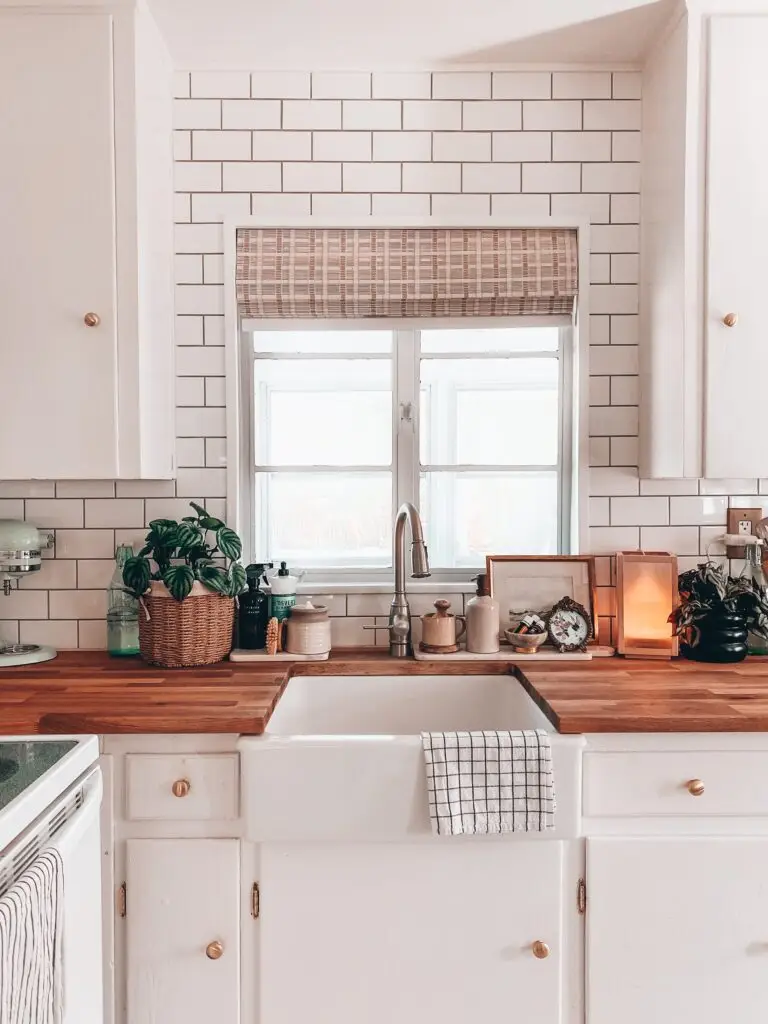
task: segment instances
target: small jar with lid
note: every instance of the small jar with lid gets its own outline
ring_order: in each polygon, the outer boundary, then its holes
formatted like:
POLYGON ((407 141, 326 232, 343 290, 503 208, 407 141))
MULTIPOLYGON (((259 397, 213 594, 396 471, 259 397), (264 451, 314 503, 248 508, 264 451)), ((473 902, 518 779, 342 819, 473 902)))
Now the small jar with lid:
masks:
POLYGON ((328 610, 325 606, 313 604, 310 599, 293 607, 288 618, 284 623, 285 633, 284 649, 287 653, 299 655, 325 655, 331 651, 331 625, 328 610))

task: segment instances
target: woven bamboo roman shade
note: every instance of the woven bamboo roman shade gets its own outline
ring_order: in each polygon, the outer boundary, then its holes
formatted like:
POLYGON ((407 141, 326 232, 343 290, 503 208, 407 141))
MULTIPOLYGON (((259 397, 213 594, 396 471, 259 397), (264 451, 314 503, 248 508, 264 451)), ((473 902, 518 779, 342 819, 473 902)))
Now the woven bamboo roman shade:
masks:
POLYGON ((475 317, 572 314, 578 285, 577 233, 570 229, 532 229, 382 228, 370 229, 244 228, 237 231, 237 301, 242 318, 266 318, 475 317))

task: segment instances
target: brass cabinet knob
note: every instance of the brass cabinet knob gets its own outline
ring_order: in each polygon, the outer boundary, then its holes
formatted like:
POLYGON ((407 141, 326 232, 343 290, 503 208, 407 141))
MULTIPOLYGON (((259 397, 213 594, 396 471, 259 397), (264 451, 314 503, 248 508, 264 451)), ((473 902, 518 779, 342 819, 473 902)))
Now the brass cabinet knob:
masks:
POLYGON ((723 324, 727 327, 733 327, 737 324, 738 320, 738 313, 727 313, 723 318, 723 324))
POLYGON ((689 793, 693 796, 698 797, 704 794, 705 788, 703 781, 699 779, 692 779, 686 784, 689 793))
POLYGON ((551 951, 548 944, 540 940, 537 940, 533 942, 531 949, 534 956, 538 959, 544 959, 549 957, 551 951))
POLYGON ((223 944, 220 941, 216 940, 208 944, 205 951, 208 958, 212 960, 217 960, 222 957, 224 950, 223 944))
POLYGON ((87 327, 95 327, 99 325, 101 321, 100 317, 97 313, 93 312, 87 312, 84 316, 84 322, 87 327))
POLYGON ((172 792, 175 797, 180 798, 186 797, 189 793, 192 785, 188 779, 182 778, 184 779, 179 779, 173 782, 172 787, 172 792))

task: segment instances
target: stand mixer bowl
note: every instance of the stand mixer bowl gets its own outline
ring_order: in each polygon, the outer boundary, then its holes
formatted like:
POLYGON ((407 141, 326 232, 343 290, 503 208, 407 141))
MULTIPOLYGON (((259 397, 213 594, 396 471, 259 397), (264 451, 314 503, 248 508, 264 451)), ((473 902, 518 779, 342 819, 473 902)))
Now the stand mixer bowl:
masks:
MULTIPOLYGON (((14 587, 18 588, 19 580, 40 570, 42 562, 42 550, 53 545, 53 533, 39 530, 33 525, 20 520, 0 519, 0 578, 4 595, 10 595, 14 587)), ((4 644, 0 639, 0 667, 34 663, 52 659, 56 653, 52 648, 31 644, 4 644)))

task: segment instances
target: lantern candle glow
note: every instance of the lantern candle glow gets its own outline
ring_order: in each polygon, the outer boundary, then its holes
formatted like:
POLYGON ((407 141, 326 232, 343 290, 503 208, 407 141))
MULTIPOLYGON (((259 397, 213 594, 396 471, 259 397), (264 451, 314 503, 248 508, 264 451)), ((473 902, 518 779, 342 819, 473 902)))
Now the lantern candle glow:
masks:
POLYGON ((678 643, 668 619, 678 600, 677 578, 678 580, 677 557, 667 552, 617 552, 617 652, 623 655, 670 658, 678 654, 678 643))

